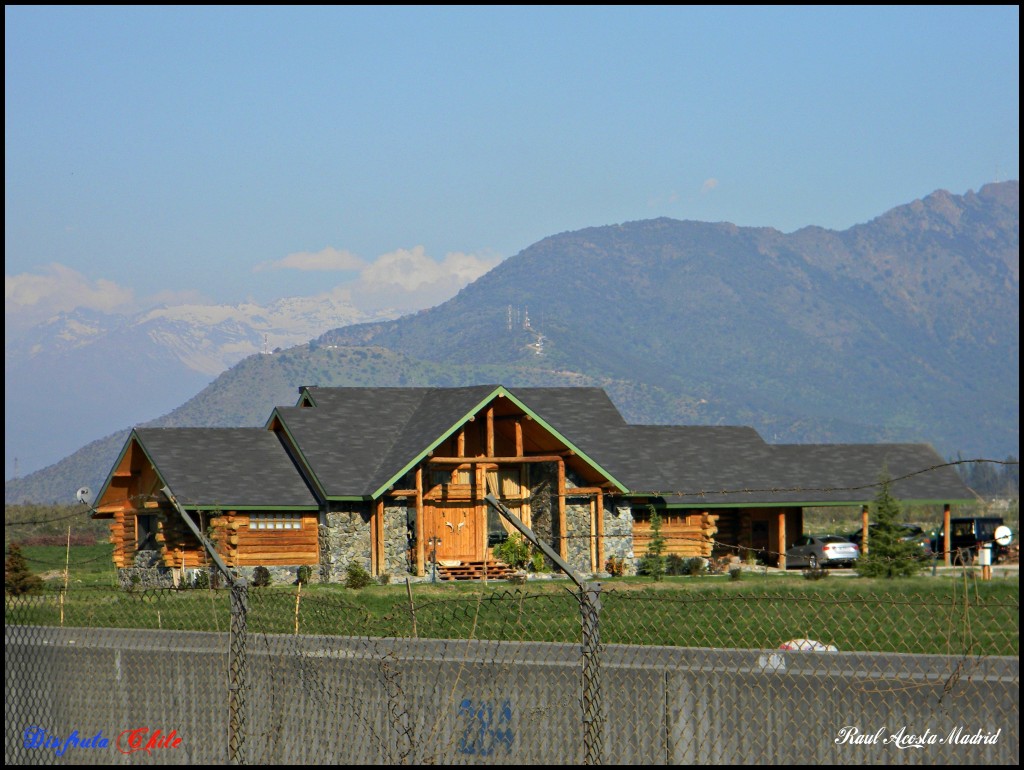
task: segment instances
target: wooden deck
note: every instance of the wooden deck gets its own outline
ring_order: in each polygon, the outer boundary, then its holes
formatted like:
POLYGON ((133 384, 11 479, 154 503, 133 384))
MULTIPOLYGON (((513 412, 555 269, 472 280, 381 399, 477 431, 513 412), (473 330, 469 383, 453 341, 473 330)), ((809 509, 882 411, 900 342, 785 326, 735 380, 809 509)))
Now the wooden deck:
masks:
POLYGON ((503 562, 496 560, 478 561, 464 562, 457 566, 446 566, 439 564, 437 568, 437 576, 439 580, 452 581, 466 581, 470 580, 481 581, 485 579, 506 579, 517 572, 514 569, 503 562))

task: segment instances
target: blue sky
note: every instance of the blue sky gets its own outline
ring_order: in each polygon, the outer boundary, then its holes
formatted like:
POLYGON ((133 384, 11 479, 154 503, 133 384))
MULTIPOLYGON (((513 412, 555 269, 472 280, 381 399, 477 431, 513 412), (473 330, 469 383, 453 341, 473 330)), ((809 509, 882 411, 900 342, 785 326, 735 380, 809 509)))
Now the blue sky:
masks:
POLYGON ((941 188, 959 195, 996 180, 1019 179, 1019 7, 808 8, 574 7, 59 8, 7 6, 5 10, 5 318, 33 318, 79 305, 112 312, 159 302, 262 302, 349 286, 354 303, 438 302, 503 259, 556 232, 664 216, 793 230, 811 224, 842 230, 941 188))

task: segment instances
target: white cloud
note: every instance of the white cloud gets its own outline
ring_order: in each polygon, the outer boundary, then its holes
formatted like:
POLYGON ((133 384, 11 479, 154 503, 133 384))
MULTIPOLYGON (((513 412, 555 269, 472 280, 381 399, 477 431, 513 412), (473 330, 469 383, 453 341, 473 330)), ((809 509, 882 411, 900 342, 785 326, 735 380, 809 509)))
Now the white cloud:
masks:
POLYGON ((66 312, 78 308, 86 308, 106 313, 124 312, 133 309, 137 303, 133 290, 102 278, 92 282, 76 270, 60 264, 54 263, 46 267, 43 274, 24 273, 16 275, 5 275, 5 321, 12 319, 21 323, 42 321, 59 312, 66 312))
POLYGON ((713 190, 719 185, 719 181, 715 178, 709 178, 704 181, 699 192, 703 195, 710 193, 713 190))
MULTIPOLYGON (((365 313, 412 312, 441 304, 501 262, 499 256, 453 252, 438 260, 427 255, 423 245, 408 249, 397 249, 382 255, 370 263, 347 251, 328 247, 317 253, 293 253, 280 260, 259 265, 254 271, 277 269, 355 271, 359 274, 311 296, 294 298, 322 302, 335 307, 340 323, 347 322, 346 306, 365 313)), ((64 265, 54 263, 37 272, 5 276, 5 338, 45 321, 60 313, 82 308, 104 313, 130 314, 161 306, 164 314, 173 314, 176 308, 189 307, 192 314, 202 307, 224 308, 197 290, 164 292, 140 297, 131 289, 106 279, 93 280, 64 265)))
POLYGON ((453 251, 439 261, 426 255, 424 247, 420 245, 410 249, 401 249, 382 255, 362 271, 353 297, 364 297, 368 293, 373 303, 384 296, 401 301, 408 306, 427 307, 450 298, 462 288, 492 269, 502 260, 498 257, 482 256, 453 251))
POLYGON ((279 260, 260 263, 253 268, 256 273, 268 270, 289 269, 304 271, 339 271, 362 270, 366 265, 365 261, 356 255, 345 250, 339 250, 332 247, 327 247, 318 252, 298 252, 292 253, 279 260))

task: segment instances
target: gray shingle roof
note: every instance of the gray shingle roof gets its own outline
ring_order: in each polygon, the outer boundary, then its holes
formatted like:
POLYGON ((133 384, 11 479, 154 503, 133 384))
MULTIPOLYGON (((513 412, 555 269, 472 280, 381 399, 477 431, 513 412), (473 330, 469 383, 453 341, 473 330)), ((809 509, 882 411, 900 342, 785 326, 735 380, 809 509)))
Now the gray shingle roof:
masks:
POLYGON ((186 507, 218 507, 222 510, 259 507, 297 508, 318 506, 318 501, 299 473, 278 437, 271 432, 258 428, 137 428, 134 434, 179 503, 186 507))
POLYGON ((977 497, 964 483, 957 472, 928 444, 891 443, 887 444, 772 445, 773 461, 772 476, 783 480, 788 473, 790 483, 784 485, 801 489, 779 493, 779 499, 797 502, 866 503, 875 499, 883 472, 891 479, 890 492, 898 500, 921 502, 946 502, 973 501, 977 497))
MULTIPOLYGON (((938 468, 944 463, 931 447, 923 444, 827 445, 768 445, 753 428, 740 426, 670 426, 628 425, 604 391, 598 388, 526 388, 508 388, 508 392, 618 481, 636 493, 657 493, 670 505, 759 505, 809 503, 832 504, 870 502, 884 466, 893 478, 932 469, 893 483, 892 492, 902 500, 949 502, 974 499, 952 468, 938 468)), ((499 385, 458 388, 306 388, 318 408, 279 410, 330 496, 369 496, 476 409, 499 385)))
POLYGON ((329 497, 370 496, 443 434, 450 429, 499 386, 486 385, 460 388, 306 388, 317 406, 278 408, 276 412, 329 497))
MULTIPOLYGON (((973 495, 928 444, 767 445, 753 428, 730 426, 656 426, 627 424, 603 390, 596 388, 517 388, 506 390, 608 474, 635 493, 658 495, 669 505, 697 506, 867 503, 874 498, 883 467, 893 479, 892 494, 902 500, 952 502, 973 499, 973 495)), ((497 384, 454 388, 304 388, 315 407, 280 407, 274 411, 328 497, 371 497, 462 423, 501 387, 497 384)), ((162 429, 144 428, 135 433, 182 504, 209 506, 311 506, 317 501, 274 432, 256 428, 162 429)))

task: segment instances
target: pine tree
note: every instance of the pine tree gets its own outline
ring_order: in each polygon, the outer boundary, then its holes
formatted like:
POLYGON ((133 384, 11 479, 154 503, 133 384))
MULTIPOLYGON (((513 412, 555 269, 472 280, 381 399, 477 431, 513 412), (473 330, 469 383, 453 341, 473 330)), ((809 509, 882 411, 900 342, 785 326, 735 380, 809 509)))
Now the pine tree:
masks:
POLYGON ((891 480, 887 472, 882 473, 879 490, 871 506, 873 525, 869 530, 868 553, 858 560, 857 571, 861 576, 890 578, 914 576, 922 566, 919 560, 920 548, 915 542, 902 539, 907 531, 900 525, 901 506, 891 493, 891 480))
POLYGON ((651 536, 646 553, 642 560, 641 573, 652 576, 655 581, 660 581, 665 573, 665 567, 663 555, 666 546, 665 539, 661 533, 662 519, 652 504, 649 508, 650 514, 650 530, 651 536))
POLYGON ((31 572, 25 557, 16 543, 10 543, 5 564, 5 593, 14 596, 40 591, 43 585, 42 580, 31 572))

